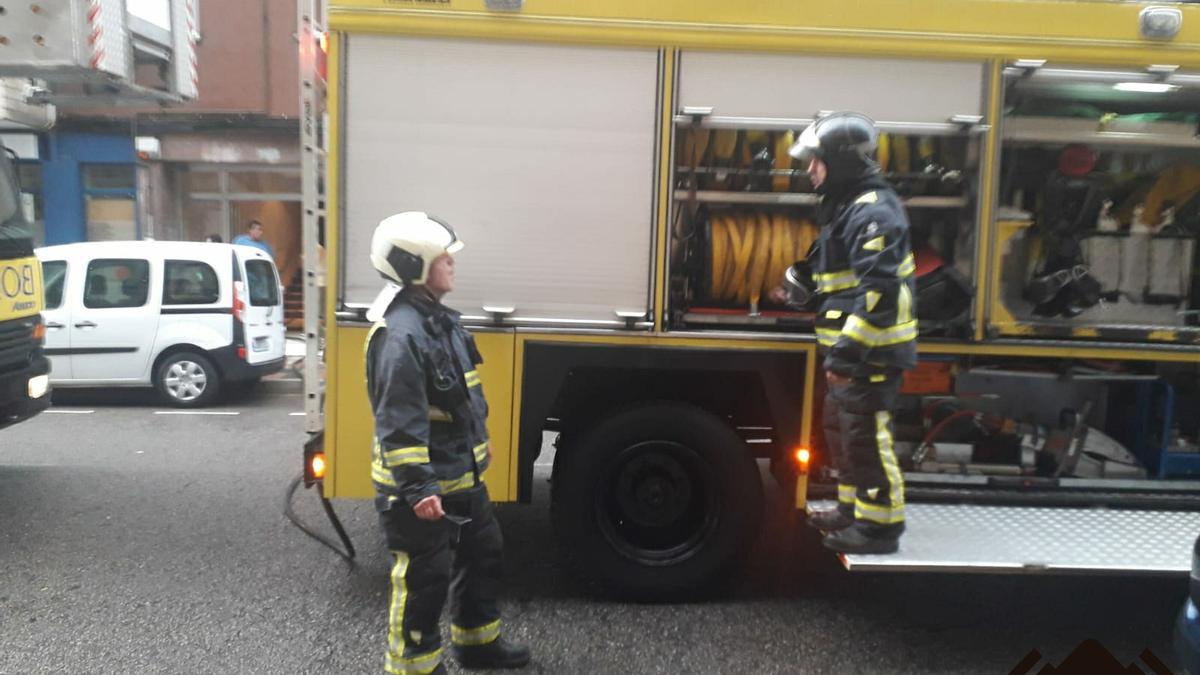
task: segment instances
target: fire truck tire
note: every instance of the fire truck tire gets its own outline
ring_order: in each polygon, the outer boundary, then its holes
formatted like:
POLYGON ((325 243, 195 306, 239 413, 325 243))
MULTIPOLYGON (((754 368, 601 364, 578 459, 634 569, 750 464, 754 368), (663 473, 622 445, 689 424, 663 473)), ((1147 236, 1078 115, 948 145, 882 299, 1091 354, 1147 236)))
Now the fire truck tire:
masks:
POLYGON ((691 405, 671 402, 653 402, 627 408, 600 420, 559 451, 552 490, 552 516, 563 550, 579 571, 621 596, 645 600, 665 600, 707 595, 718 588, 730 569, 744 558, 758 533, 762 515, 762 487, 757 465, 739 435, 717 416, 691 405))

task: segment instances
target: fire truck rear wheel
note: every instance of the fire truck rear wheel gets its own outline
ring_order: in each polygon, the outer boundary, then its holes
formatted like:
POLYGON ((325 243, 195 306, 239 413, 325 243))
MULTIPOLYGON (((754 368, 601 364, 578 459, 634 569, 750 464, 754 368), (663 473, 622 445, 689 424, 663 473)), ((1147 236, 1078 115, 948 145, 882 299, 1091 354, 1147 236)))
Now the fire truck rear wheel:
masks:
POLYGON ((620 595, 648 600, 704 595, 716 589, 728 570, 745 556, 758 532, 762 513, 762 488, 757 465, 734 430, 719 417, 686 403, 644 403, 607 417, 580 435, 560 456, 552 491, 552 508, 556 530, 568 556, 583 573, 620 595))

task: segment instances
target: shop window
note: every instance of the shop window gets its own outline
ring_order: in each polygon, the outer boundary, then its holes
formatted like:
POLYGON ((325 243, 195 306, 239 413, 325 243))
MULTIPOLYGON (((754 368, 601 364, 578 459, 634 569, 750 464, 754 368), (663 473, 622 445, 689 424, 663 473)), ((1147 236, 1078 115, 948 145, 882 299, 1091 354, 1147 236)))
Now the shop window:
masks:
POLYGON ((87 224, 87 237, 89 241, 137 240, 136 202, 133 196, 103 196, 87 195, 85 199, 87 224))
POLYGON ((62 304, 67 268, 67 263, 63 261, 47 261, 42 264, 45 306, 45 310, 53 310, 59 308, 62 304))
POLYGON ((148 298, 149 280, 149 264, 147 260, 131 259, 98 259, 89 263, 84 296, 84 305, 88 308, 128 308, 145 306, 148 298))
POLYGON ((204 262, 167 260, 165 264, 165 281, 163 299, 163 305, 177 305, 210 304, 217 302, 219 298, 219 284, 217 276, 212 267, 204 262))
POLYGON ((20 184, 21 198, 21 205, 25 212, 25 216, 31 227, 35 246, 43 246, 45 241, 44 204, 42 189, 42 170, 40 164, 23 162, 16 165, 20 184))
POLYGON ((93 164, 83 166, 83 177, 85 190, 132 190, 136 189, 134 164, 93 164))
POLYGON ((219 172, 213 171, 193 171, 184 172, 184 188, 186 192, 193 193, 217 193, 221 191, 219 172))
POLYGON ((90 164, 82 166, 87 237, 89 241, 134 240, 138 239, 138 224, 136 210, 136 200, 137 196, 135 166, 131 164, 90 164))
POLYGON ((229 241, 229 234, 223 216, 223 202, 218 199, 200 199, 193 197, 186 201, 184 208, 184 238, 189 241, 205 241, 209 235, 218 235, 225 241, 229 241))

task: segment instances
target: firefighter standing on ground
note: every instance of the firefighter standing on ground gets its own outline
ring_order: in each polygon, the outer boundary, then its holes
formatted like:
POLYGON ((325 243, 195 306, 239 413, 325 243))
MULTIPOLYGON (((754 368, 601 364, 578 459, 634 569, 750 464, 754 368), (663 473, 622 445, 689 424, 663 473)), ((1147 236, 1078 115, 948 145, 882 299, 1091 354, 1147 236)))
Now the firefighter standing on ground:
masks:
POLYGON ((372 475, 382 527, 394 559, 386 665, 388 673, 444 673, 439 618, 448 594, 452 595, 452 653, 465 668, 522 667, 530 661, 529 650, 500 638, 501 627, 498 597, 501 573, 502 537, 482 477, 490 459, 486 427, 487 408, 477 367, 482 361, 473 339, 459 323, 459 315, 440 303, 455 283, 453 254, 463 247, 449 226, 420 212, 405 212, 383 220, 373 235, 370 261, 386 280, 403 287, 391 297, 383 295, 377 306, 386 305, 367 342, 367 384, 375 422, 372 475))
POLYGON ((814 514, 809 523, 827 533, 824 545, 844 553, 895 553, 904 526, 904 489, 902 475, 893 450, 893 412, 903 371, 916 365, 915 270, 905 209, 892 187, 883 178, 874 157, 879 133, 868 116, 844 111, 821 119, 804 132, 789 153, 806 165, 814 186, 823 196, 818 218, 821 229, 814 261, 814 279, 822 301, 815 323, 824 358, 827 387, 823 413, 824 437, 839 475, 838 508, 814 514))

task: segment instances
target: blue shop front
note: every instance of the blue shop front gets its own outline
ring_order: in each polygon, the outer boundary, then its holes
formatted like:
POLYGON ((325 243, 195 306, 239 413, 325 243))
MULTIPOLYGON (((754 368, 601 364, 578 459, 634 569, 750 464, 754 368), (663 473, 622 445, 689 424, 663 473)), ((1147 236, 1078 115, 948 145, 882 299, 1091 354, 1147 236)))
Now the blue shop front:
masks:
POLYGON ((34 225, 36 244, 46 245, 91 241, 140 239, 143 234, 138 217, 135 142, 130 134, 82 132, 78 131, 53 131, 39 134, 4 133, 3 142, 17 154, 24 206, 34 225))

